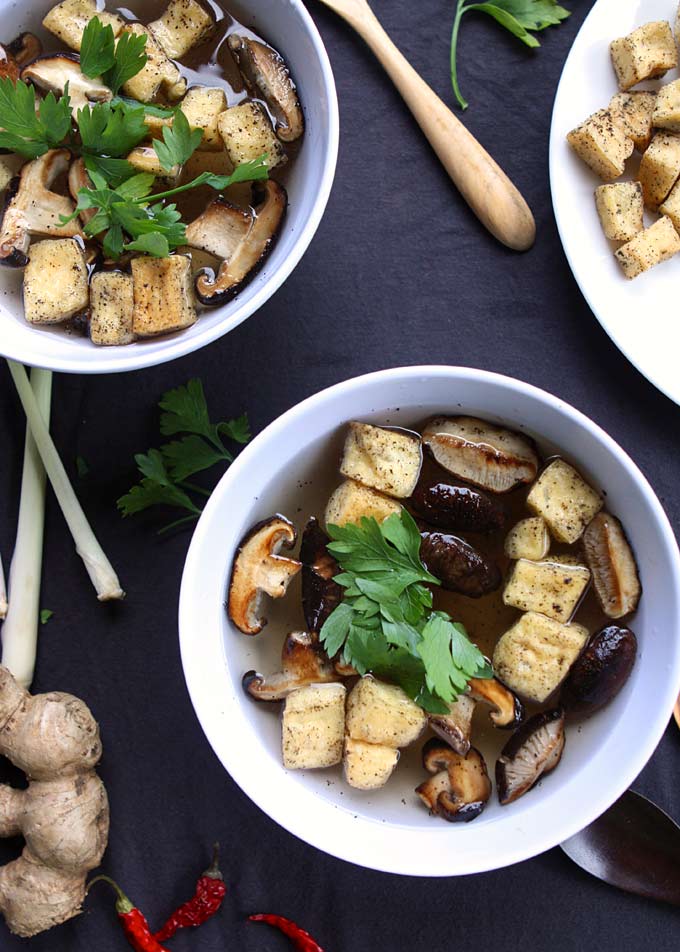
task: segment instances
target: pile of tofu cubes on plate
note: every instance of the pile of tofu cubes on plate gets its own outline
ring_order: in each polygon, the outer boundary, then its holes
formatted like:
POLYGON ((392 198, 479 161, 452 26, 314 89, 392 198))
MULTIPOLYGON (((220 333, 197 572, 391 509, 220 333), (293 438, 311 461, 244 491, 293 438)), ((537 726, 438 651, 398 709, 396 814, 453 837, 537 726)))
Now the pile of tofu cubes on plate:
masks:
POLYGON ((567 136, 568 142, 581 159, 606 183, 597 188, 595 194, 596 206, 606 238, 619 244, 615 256, 627 279, 633 279, 680 252, 680 78, 654 89, 634 89, 642 82, 663 77, 678 66, 678 41, 680 37, 680 10, 674 33, 668 21, 657 21, 644 24, 628 35, 614 40, 610 45, 611 58, 620 90, 605 108, 598 110, 567 136), (642 154, 636 181, 618 182, 634 149, 642 154), (645 227, 644 208, 660 216, 649 227, 645 227))
MULTIPOLYGON (((237 208, 217 199, 187 228, 187 244, 221 262, 220 273, 204 295, 194 279, 191 256, 180 252, 165 258, 135 257, 128 270, 97 270, 90 280, 90 271, 102 256, 85 244, 82 227, 94 213, 90 209, 65 225, 60 222, 73 214, 79 190, 93 187, 82 161, 63 149, 55 149, 27 164, 15 155, 0 156, 0 188, 7 190, 4 214, 0 223, 0 265, 24 269, 24 316, 30 324, 56 325, 87 313, 92 343, 111 346, 186 329, 197 320, 197 302, 212 306, 226 302, 255 270, 273 242, 285 210, 285 189, 272 182, 266 195, 275 192, 277 215, 271 215, 271 233, 255 235, 260 208, 237 208), (69 197, 51 189, 60 175, 68 175, 69 197), (235 260, 239 263, 231 276, 226 265, 235 260)), ((146 36, 147 64, 122 86, 122 94, 141 103, 154 103, 182 110, 192 129, 201 129, 203 139, 187 164, 164 171, 152 144, 173 121, 173 116, 145 114, 149 138, 125 157, 137 171, 154 174, 163 189, 190 181, 205 171, 225 176, 240 164, 267 154, 269 169, 287 160, 282 140, 291 141, 303 133, 302 114, 290 73, 277 52, 248 36, 230 35, 228 45, 250 93, 268 102, 272 96, 288 97, 274 122, 262 103, 255 98, 229 106, 225 86, 187 85, 177 61, 216 33, 215 18, 196 0, 172 0, 161 17, 147 25, 127 21, 117 13, 99 9, 96 0, 62 0, 47 13, 42 24, 70 50, 80 51, 84 29, 96 15, 119 39, 126 34, 146 36)), ((77 57, 59 51, 38 56, 42 46, 38 38, 28 34, 35 47, 26 64, 15 64, 22 80, 33 83, 39 96, 49 89, 59 96, 68 87, 74 112, 90 103, 111 101, 113 92, 100 81, 83 76, 77 57)), ((11 57, 14 43, 3 51, 11 57)))

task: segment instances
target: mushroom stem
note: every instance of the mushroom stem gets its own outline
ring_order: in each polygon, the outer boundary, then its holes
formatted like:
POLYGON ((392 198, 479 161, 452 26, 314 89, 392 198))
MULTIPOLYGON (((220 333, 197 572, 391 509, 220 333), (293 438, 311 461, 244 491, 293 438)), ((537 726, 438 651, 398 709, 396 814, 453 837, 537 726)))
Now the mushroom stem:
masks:
MULTIPOLYGON (((9 582, 11 601, 2 630, 2 665, 10 670, 22 687, 29 688, 33 679, 36 659, 39 618, 39 602, 42 562, 45 501, 45 471, 30 428, 27 422, 19 511, 15 547, 10 567, 9 582)), ((34 368, 31 374, 31 386, 43 420, 49 426, 52 386, 52 371, 34 368)))
POLYGON ((115 571, 97 540, 77 498, 41 413, 24 366, 8 359, 8 365, 25 412, 40 456, 75 543, 76 549, 83 561, 100 601, 124 598, 124 594, 115 571))

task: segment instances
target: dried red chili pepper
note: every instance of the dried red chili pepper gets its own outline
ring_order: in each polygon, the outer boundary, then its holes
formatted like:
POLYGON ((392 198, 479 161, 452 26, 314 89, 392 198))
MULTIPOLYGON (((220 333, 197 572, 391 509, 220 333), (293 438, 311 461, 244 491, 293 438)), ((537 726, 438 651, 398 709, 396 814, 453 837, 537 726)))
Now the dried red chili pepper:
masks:
POLYGON ((213 860, 211 866, 202 874, 197 883, 194 896, 175 910, 160 930, 155 933, 155 939, 160 942, 164 941, 172 937, 179 929, 187 927, 198 927, 218 912, 226 895, 227 889, 221 872, 219 868, 219 843, 214 846, 213 860))
POLYGON ((105 876, 99 876, 90 882, 88 890, 96 883, 100 881, 108 883, 117 894, 116 911, 124 933, 131 947, 137 952, 170 952, 152 934, 148 921, 141 912, 122 891, 115 881, 105 876))
POLYGON ((260 922, 264 922, 276 928, 292 940, 293 946, 302 952, 324 952, 320 945, 312 938, 312 936, 292 921, 277 915, 263 914, 249 916, 250 921, 260 922))

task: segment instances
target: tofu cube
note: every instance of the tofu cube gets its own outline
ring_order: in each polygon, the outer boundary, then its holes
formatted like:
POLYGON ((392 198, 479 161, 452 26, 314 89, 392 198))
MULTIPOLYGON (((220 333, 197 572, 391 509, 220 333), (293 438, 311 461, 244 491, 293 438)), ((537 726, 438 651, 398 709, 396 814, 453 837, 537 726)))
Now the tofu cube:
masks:
POLYGON ((611 100, 608 108, 615 121, 621 124, 627 136, 633 140, 635 148, 643 153, 649 145, 653 132, 653 124, 652 119, 656 101, 656 93, 647 91, 617 93, 611 100))
MULTIPOLYGON (((183 167, 181 179, 183 183, 191 181, 199 175, 206 171, 221 175, 229 175, 233 170, 233 165, 226 152, 223 150, 219 152, 195 151, 183 167)), ((250 205, 252 200, 250 183, 241 183, 247 187, 247 198, 246 205, 250 205)), ((225 194, 230 195, 232 190, 238 186, 231 186, 225 194)))
POLYGON ((286 161, 286 156, 282 146, 276 135, 268 115, 261 104, 254 102, 247 102, 227 109, 217 119, 218 129, 230 160, 234 166, 257 158, 263 154, 267 154, 267 163, 269 170, 286 161))
POLYGON ((597 175, 605 181, 615 180, 623 174, 626 161, 634 150, 633 140, 628 137, 621 123, 613 117, 611 111, 603 109, 593 114, 578 127, 568 134, 567 139, 573 150, 597 175))
POLYGON ((573 615, 590 582, 591 576, 589 569, 584 565, 566 565, 555 562, 520 559, 515 564, 506 584, 503 594, 503 604, 525 611, 539 612, 562 623, 567 623, 573 615))
POLYGON ((282 721, 282 750, 284 767, 289 770, 326 768, 341 763, 343 754, 346 690, 343 684, 330 683, 309 685, 294 691, 287 697, 284 705, 282 721))
POLYGON ((345 741, 343 763, 345 780, 353 788, 363 790, 371 790, 381 788, 386 784, 396 767, 400 755, 398 749, 384 745, 370 744, 347 737, 345 741))
POLYGON ((505 539, 504 550, 507 557, 514 560, 523 558, 537 561, 542 559, 547 555, 550 545, 550 538, 547 525, 541 517, 529 517, 518 522, 510 531, 505 539))
POLYGON ((408 697, 402 689, 393 685, 386 684, 369 675, 362 678, 351 691, 347 701, 346 733, 354 740, 396 748, 405 747, 417 740, 427 726, 427 717, 424 711, 408 697))
POLYGON ((169 171, 164 170, 156 152, 152 146, 141 145, 136 147, 127 155, 126 159, 134 168, 143 173, 150 173, 162 180, 174 184, 178 181, 181 170, 180 166, 176 165, 169 171))
POLYGON ((84 255, 79 244, 72 238, 59 239, 48 239, 32 244, 28 253, 28 262, 24 270, 23 289, 24 314, 27 322, 39 324, 50 324, 63 322, 86 310, 89 302, 88 271, 84 255))
POLYGON ((94 344, 106 346, 128 344, 134 341, 133 324, 134 303, 133 288, 133 279, 130 275, 117 271, 98 272, 92 277, 90 285, 90 338, 94 344))
POLYGON ((676 80, 660 88, 656 97, 652 120, 654 127, 662 128, 672 132, 680 133, 680 80, 676 80))
POLYGON ((192 325, 197 319, 193 289, 191 263, 188 257, 176 254, 165 258, 139 257, 133 259, 131 264, 133 281, 134 301, 133 331, 135 336, 148 337, 184 329, 192 325))
POLYGON ((494 671, 498 678, 512 690, 526 699, 541 704, 551 696, 565 678, 570 668, 579 656, 589 637, 589 631, 579 624, 562 624, 540 613, 530 612, 523 615, 501 638, 496 646, 493 657, 494 671))
POLYGON ((627 279, 633 279, 655 266, 671 258, 680 251, 680 236, 676 230, 670 217, 664 216, 616 251, 615 255, 627 279))
POLYGON ((678 65, 678 52, 670 25, 667 21, 655 21, 643 25, 628 35, 613 41, 610 46, 612 61, 620 89, 626 91, 644 80, 658 78, 678 65))
POLYGON ((420 438, 415 435, 358 422, 351 422, 348 427, 340 469, 341 475, 355 480, 368 487, 396 498, 408 498, 416 487, 422 463, 422 450, 420 438))
POLYGON ((120 15, 98 10, 96 0, 64 0, 49 10, 42 22, 44 27, 60 39, 73 50, 80 51, 83 32, 91 19, 97 16, 104 26, 111 25, 117 37, 126 23, 120 15))
POLYGON ((364 486, 353 480, 345 480, 334 492, 330 498, 325 511, 325 519, 326 525, 344 525, 348 523, 359 523, 362 518, 374 518, 377 522, 382 522, 392 514, 401 512, 402 506, 394 500, 364 486))
POLYGON ((605 236, 610 240, 624 242, 629 240, 644 229, 644 207, 642 187, 639 182, 604 184, 595 190, 596 207, 605 236))
POLYGON ((527 498, 527 504, 530 510, 544 519, 554 537, 559 541, 572 544, 578 540, 591 520, 603 506, 603 501, 599 494, 589 486, 572 466, 562 459, 556 459, 545 468, 533 486, 527 498))
POLYGON ((643 155, 639 169, 638 178, 642 186, 644 202, 647 207, 656 211, 664 201, 680 176, 680 137, 667 132, 659 132, 654 137, 650 145, 643 155))
POLYGON ((676 230, 680 233, 680 180, 673 188, 659 209, 660 214, 669 218, 673 224, 676 230))
POLYGON ((177 66, 169 60, 165 52, 148 29, 139 23, 130 23, 125 25, 121 32, 121 36, 127 33, 139 36, 146 35, 147 39, 145 50, 148 59, 144 68, 124 84, 123 90, 126 95, 142 102, 149 102, 154 99, 163 87, 170 98, 176 98, 182 95, 186 85, 177 66))
POLYGON ((181 109, 184 113, 192 129, 201 129, 203 137, 198 149, 212 151, 224 151, 224 144, 217 125, 219 116, 227 109, 227 100, 223 88, 201 86, 190 88, 181 104, 181 109))
POLYGON ((210 37, 215 27, 215 22, 206 10, 195 0, 171 0, 163 15, 158 19, 148 24, 148 28, 153 34, 169 58, 176 60, 181 58, 192 48, 210 37))
POLYGON ((149 114, 145 114, 144 121, 148 129, 148 135, 151 140, 163 138, 163 127, 172 127, 173 121, 172 117, 168 117, 154 116, 149 114))

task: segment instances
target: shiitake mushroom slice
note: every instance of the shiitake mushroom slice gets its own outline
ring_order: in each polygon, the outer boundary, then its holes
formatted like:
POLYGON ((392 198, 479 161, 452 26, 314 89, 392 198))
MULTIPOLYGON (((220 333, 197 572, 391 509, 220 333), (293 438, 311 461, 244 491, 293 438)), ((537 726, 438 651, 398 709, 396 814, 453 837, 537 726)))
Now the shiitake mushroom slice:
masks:
POLYGON ((561 689, 561 703, 569 715, 590 716, 607 704, 621 691, 631 673, 637 654, 637 640, 635 634, 628 628, 610 625, 596 633, 571 669, 561 689))

